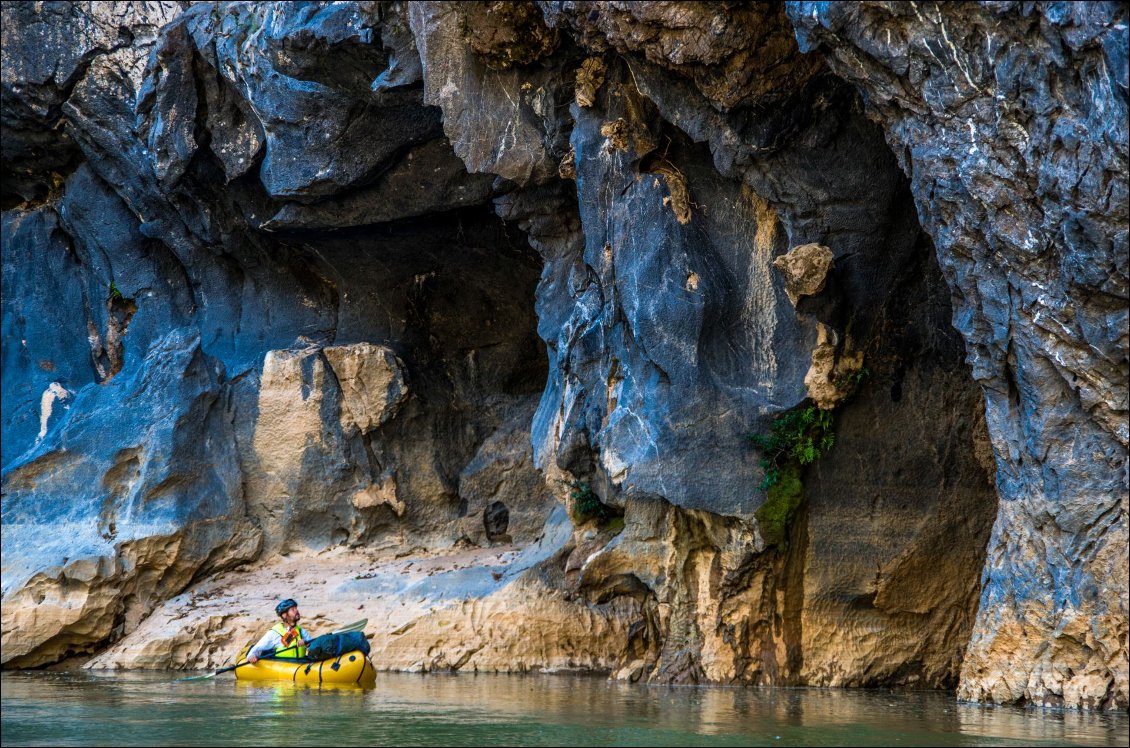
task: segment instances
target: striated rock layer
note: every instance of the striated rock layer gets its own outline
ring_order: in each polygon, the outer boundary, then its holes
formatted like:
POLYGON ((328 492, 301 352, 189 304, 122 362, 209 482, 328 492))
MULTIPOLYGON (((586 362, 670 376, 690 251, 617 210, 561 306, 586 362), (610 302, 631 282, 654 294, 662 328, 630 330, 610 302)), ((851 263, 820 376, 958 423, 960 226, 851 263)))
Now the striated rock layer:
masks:
POLYGON ((595 669, 632 681, 955 688, 965 698, 1089 707, 1127 706, 1127 27, 1121 4, 523 2, 147 3, 6 4, 3 9, 3 666, 33 667, 90 654, 89 667, 216 667, 259 629, 274 597, 299 595, 317 630, 368 615, 378 667, 414 670, 595 669), (796 422, 823 424, 778 453, 750 435, 785 435, 796 422))

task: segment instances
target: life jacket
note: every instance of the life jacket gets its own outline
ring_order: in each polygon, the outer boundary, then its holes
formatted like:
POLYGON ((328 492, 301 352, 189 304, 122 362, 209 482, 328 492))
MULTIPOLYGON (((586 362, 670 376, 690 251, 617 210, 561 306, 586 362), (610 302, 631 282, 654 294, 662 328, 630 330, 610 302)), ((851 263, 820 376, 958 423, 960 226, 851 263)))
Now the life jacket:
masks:
POLYGON ((306 656, 307 650, 305 645, 299 646, 291 644, 295 639, 299 637, 305 641, 309 639, 307 632, 300 626, 295 627, 293 631, 283 622, 279 622, 271 629, 282 637, 282 644, 274 651, 273 656, 278 657, 301 658, 306 656))

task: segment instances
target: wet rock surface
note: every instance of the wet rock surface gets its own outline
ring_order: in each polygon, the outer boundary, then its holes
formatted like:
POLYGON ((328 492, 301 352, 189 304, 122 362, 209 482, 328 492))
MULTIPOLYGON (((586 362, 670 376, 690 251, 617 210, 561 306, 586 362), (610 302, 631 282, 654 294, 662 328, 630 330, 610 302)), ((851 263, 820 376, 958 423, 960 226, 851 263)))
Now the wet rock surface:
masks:
POLYGON ((209 667, 222 663, 258 625, 251 601, 271 607, 261 588, 307 564, 323 577, 302 582, 329 625, 378 609, 377 667, 418 670, 595 668, 632 681, 957 688, 968 698, 1102 708, 1127 704, 1126 461, 1127 364, 1126 17, 1121 5, 520 2, 5 4, 3 90, 3 645, 5 666, 35 666, 93 652, 92 666, 209 667), (749 436, 776 433, 818 407, 833 433, 782 471, 749 436), (440 570, 438 556, 467 555, 440 570))

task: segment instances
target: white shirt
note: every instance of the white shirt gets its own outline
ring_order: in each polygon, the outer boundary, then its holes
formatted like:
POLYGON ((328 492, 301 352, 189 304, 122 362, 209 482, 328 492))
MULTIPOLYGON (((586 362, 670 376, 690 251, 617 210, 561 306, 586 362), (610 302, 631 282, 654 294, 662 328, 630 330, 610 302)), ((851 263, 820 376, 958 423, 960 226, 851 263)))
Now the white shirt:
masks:
MULTIPOLYGON (((272 628, 254 645, 248 653, 248 657, 253 656, 260 657, 272 655, 283 644, 281 635, 272 628)), ((299 626, 298 628, 301 638, 308 643, 310 639, 309 635, 303 627, 299 626)))

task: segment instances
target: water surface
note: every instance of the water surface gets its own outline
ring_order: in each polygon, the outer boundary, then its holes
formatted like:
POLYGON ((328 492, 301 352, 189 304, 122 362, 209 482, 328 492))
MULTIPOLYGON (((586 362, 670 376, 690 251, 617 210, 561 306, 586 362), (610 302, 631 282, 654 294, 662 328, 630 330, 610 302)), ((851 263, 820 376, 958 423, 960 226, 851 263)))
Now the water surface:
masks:
POLYGON ((227 674, 206 681, 174 682, 178 674, 133 672, 101 673, 4 673, 0 679, 0 744, 5 745, 495 745, 712 745, 860 745, 1128 745, 1130 721, 1125 713, 1101 714, 959 704, 951 695, 929 692, 650 686, 612 682, 600 677, 555 675, 440 675, 378 674, 377 689, 297 687, 290 685, 244 685, 227 674))

